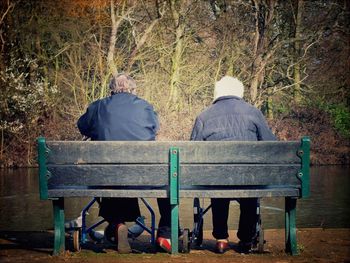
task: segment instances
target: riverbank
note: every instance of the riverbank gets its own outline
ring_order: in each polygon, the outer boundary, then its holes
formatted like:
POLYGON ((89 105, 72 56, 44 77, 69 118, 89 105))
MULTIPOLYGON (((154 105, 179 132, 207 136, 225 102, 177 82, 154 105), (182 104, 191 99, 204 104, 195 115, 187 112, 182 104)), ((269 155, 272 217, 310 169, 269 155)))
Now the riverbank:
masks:
MULTIPOLYGON (((51 262, 55 263, 66 262, 103 262, 105 263, 116 262, 178 262, 250 262, 254 263, 265 262, 350 262, 350 229, 336 229, 306 228, 297 230, 298 247, 301 253, 297 256, 291 256, 284 253, 284 229, 273 229, 265 230, 265 238, 267 242, 265 245, 265 252, 262 254, 241 255, 234 250, 237 244, 236 231, 230 231, 230 245, 232 249, 228 251, 223 255, 218 255, 214 253, 215 242, 211 236, 210 231, 204 231, 204 237, 203 250, 193 250, 188 254, 171 255, 164 253, 154 253, 152 247, 148 242, 149 236, 143 235, 137 240, 132 242, 133 254, 121 255, 111 248, 102 248, 95 245, 89 244, 80 252, 74 252, 67 251, 64 255, 56 256, 51 255, 53 243, 53 234, 51 231, 35 232, 8 232, 4 231, 0 232, 0 261, 4 263, 7 262, 24 262, 28 263, 33 262, 51 262)), ((72 246, 69 240, 66 245, 68 249, 72 246)))
POLYGON ((312 165, 329 165, 350 164, 350 140, 341 135, 334 127, 333 122, 330 115, 323 111, 316 108, 296 107, 287 115, 282 115, 268 122, 270 127, 279 140, 298 140, 303 136, 309 136, 311 140, 311 152, 310 161, 312 165))

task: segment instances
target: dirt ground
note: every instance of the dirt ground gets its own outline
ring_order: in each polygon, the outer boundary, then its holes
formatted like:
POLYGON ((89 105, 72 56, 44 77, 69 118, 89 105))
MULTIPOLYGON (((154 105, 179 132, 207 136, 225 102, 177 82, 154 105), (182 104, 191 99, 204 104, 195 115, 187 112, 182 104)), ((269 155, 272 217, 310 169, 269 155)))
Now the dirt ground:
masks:
POLYGON ((136 240, 132 241, 133 254, 124 255, 119 254, 111 247, 89 244, 84 247, 81 252, 71 252, 72 242, 67 237, 67 252, 59 256, 52 256, 53 234, 51 231, 39 232, 0 232, 0 262, 51 262, 55 263, 64 262, 102 262, 106 263, 115 262, 188 262, 275 262, 283 263, 288 262, 350 262, 350 229, 332 229, 311 228, 307 229, 299 229, 297 233, 298 243, 298 247, 300 252, 298 256, 292 256, 284 253, 284 229, 270 230, 265 230, 265 238, 267 241, 265 245, 265 252, 261 254, 252 254, 246 255, 240 254, 235 251, 237 245, 236 232, 231 230, 230 235, 230 245, 231 249, 221 256, 214 253, 215 242, 211 236, 210 231, 204 231, 204 238, 203 249, 199 250, 192 249, 189 254, 182 254, 172 255, 159 252, 156 254, 149 242, 149 236, 143 235, 136 240))

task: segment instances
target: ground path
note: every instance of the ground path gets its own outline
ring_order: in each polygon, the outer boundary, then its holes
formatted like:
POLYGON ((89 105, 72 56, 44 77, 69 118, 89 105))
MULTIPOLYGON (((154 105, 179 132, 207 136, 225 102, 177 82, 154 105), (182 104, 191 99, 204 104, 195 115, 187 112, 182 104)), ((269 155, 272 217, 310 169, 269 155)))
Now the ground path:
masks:
MULTIPOLYGON (((265 230, 265 235, 267 242, 265 246, 266 250, 265 254, 259 254, 241 255, 234 250, 237 242, 235 231, 230 232, 230 244, 232 249, 227 252, 223 255, 218 255, 213 252, 215 242, 211 236, 210 231, 205 231, 204 236, 204 250, 191 250, 191 254, 185 254, 171 255, 164 253, 152 253, 152 248, 148 242, 149 236, 143 236, 131 244, 135 253, 127 255, 120 255, 111 248, 106 248, 102 249, 96 246, 89 246, 78 253, 67 252, 63 255, 57 256, 51 256, 53 241, 53 235, 51 231, 37 232, 0 232, 0 263, 13 262, 19 263, 22 262, 50 262, 54 263, 65 262, 101 262, 105 263, 116 262, 136 262, 140 263, 149 262, 203 262, 221 262, 251 262, 255 263, 262 262, 277 262, 281 263, 290 262, 350 262, 350 229, 330 229, 311 228, 307 229, 299 229, 297 233, 298 245, 300 252, 299 256, 292 256, 284 254, 284 229, 270 230, 265 230)), ((68 242, 67 247, 71 246, 68 242)))

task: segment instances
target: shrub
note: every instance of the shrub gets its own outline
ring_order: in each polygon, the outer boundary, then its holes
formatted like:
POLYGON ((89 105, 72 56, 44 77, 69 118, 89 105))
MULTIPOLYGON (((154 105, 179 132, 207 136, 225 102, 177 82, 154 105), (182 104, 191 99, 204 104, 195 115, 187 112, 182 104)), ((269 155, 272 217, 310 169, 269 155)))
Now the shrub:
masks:
POLYGON ((335 128, 340 134, 346 138, 350 138, 350 108, 343 103, 328 103, 322 102, 324 103, 319 103, 319 107, 323 110, 330 114, 332 122, 335 128))

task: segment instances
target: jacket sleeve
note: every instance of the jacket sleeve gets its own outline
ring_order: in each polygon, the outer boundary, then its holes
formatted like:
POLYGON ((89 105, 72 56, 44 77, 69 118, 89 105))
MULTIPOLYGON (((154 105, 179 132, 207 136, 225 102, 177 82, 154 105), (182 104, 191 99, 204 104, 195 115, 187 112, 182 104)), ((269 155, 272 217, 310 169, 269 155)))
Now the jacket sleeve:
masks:
POLYGON ((146 108, 147 112, 148 112, 149 120, 151 124, 151 126, 155 135, 156 135, 159 130, 160 126, 159 124, 158 115, 154 110, 153 106, 148 104, 146 108))
POLYGON ((203 136, 203 123, 198 116, 195 121, 194 127, 193 127, 191 135, 190 140, 195 141, 202 141, 204 139, 203 136))
POLYGON ((160 126, 157 112, 154 111, 155 126, 155 130, 157 134, 160 128, 160 126))
POLYGON ((154 130, 155 134, 157 134, 159 130, 160 127, 158 117, 158 115, 153 109, 152 113, 153 111, 152 117, 154 125, 154 130))
POLYGON ((257 110, 257 117, 258 119, 256 124, 257 128, 257 139, 260 141, 275 141, 277 140, 275 136, 271 131, 264 116, 263 115, 260 110, 257 110))
POLYGON ((95 105, 93 104, 91 104, 87 109, 85 113, 80 117, 77 123, 78 128, 81 134, 90 138, 92 137, 91 131, 93 122, 94 113, 95 105))

